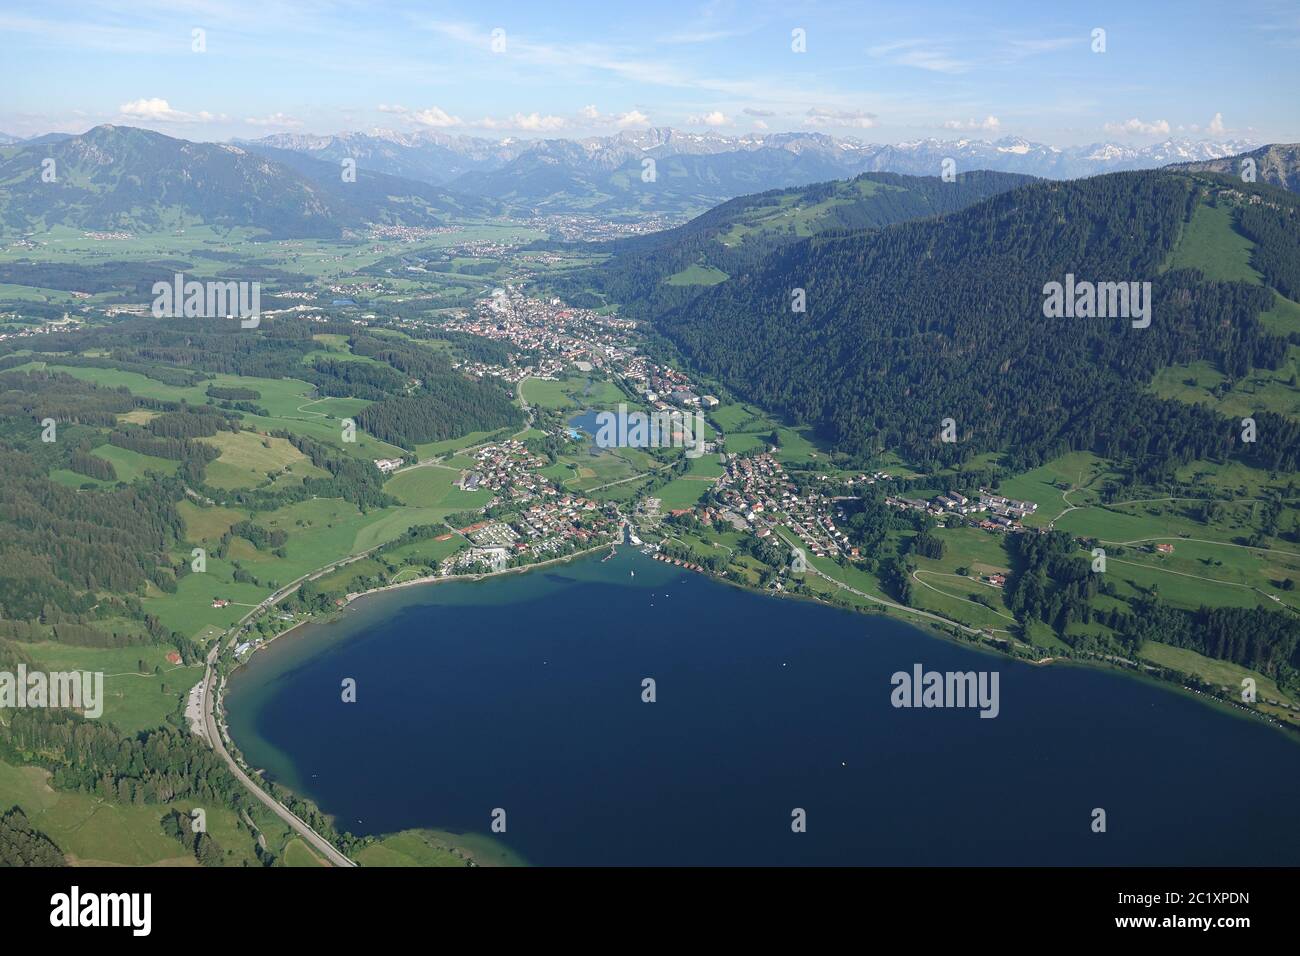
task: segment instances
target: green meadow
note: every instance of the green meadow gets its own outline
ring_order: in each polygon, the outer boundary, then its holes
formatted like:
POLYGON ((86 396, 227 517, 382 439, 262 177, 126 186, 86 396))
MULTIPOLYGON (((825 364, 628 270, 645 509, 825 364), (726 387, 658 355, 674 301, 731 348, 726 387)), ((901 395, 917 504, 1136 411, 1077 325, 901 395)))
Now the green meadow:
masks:
POLYGON ((728 275, 715 267, 707 265, 694 264, 664 279, 665 284, 676 286, 709 286, 719 284, 727 279, 728 275))
POLYGON ((168 717, 178 711, 189 691, 202 677, 203 669, 201 663, 188 667, 170 664, 165 658, 171 647, 149 644, 136 645, 120 648, 92 648, 49 642, 19 644, 31 658, 34 666, 46 671, 88 671, 104 673, 103 718, 124 731, 134 732, 164 725, 168 717))
POLYGON ((480 866, 526 866, 524 859, 490 837, 471 833, 454 833, 424 829, 417 829, 388 834, 358 852, 355 859, 363 866, 380 867, 463 867, 468 865, 464 855, 470 855, 480 866))
POLYGON ((455 486, 460 474, 458 470, 434 465, 430 465, 412 469, 389 479, 384 489, 409 506, 435 511, 440 515, 467 510, 476 510, 485 506, 494 494, 488 489, 464 491, 455 486))
POLYGON ((609 407, 628 401, 628 396, 612 382, 598 377, 594 372, 589 376, 578 372, 558 380, 531 378, 525 379, 522 384, 522 395, 526 403, 556 410, 596 407, 609 407))
POLYGON ((1191 221, 1186 225, 1166 264, 1166 269, 1193 268, 1200 270, 1210 279, 1226 281, 1244 281, 1262 284, 1263 278, 1250 263, 1254 244, 1235 229, 1232 210, 1228 205, 1218 206, 1203 202, 1196 206, 1191 221))

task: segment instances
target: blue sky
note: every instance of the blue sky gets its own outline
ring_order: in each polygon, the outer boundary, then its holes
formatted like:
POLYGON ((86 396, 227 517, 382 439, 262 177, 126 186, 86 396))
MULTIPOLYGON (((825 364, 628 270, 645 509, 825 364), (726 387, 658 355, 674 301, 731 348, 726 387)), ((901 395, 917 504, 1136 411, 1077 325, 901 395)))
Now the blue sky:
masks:
POLYGON ((1009 134, 1064 146, 1106 140, 1141 143, 1172 137, 1300 141, 1300 5, 1293 0, 1088 3, 1031 2, 699 2, 612 0, 601 2, 292 2, 288 0, 157 0, 6 3, 0 10, 0 47, 5 53, 0 131, 20 135, 84 129, 105 122, 144 126, 189 139, 214 140, 284 131, 326 133, 349 129, 438 129, 487 136, 583 136, 651 125, 739 133, 812 129, 879 143, 929 136, 996 138, 1009 134), (805 31, 806 53, 792 52, 794 29, 805 31), (1105 53, 1092 52, 1095 28, 1105 29, 1105 53), (193 52, 195 29, 204 30, 205 52, 193 52), (494 52, 493 31, 505 44, 494 52))

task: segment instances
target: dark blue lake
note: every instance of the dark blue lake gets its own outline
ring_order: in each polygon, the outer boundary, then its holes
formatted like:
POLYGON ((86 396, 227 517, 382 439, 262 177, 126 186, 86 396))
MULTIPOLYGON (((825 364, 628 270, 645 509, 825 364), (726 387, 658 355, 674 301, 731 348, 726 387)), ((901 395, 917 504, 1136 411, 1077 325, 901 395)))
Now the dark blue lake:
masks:
MULTIPOLYGON (((659 447, 666 444, 668 436, 661 433, 660 422, 648 413, 633 409, 623 420, 621 431, 616 418, 605 419, 615 423, 606 427, 606 439, 610 445, 598 447, 659 447)), ((568 419, 570 438, 578 438, 580 433, 586 435, 589 450, 597 448, 602 425, 602 415, 614 415, 616 411, 589 409, 568 419)))
POLYGON ((361 599, 336 623, 305 627, 261 652, 234 678, 227 698, 232 734, 251 763, 317 802, 341 827, 363 835, 419 827, 487 834, 493 808, 507 810, 505 845, 535 864, 1299 864, 1300 748, 1288 735, 1135 676, 1081 667, 1035 667, 966 648, 896 621, 742 591, 620 549, 620 554, 479 582, 437 583, 361 599), (982 720, 974 709, 895 709, 889 677, 918 663, 928 670, 1000 672, 1000 715, 982 720), (357 703, 341 702, 341 681, 357 680, 357 703), (1093 808, 1107 813, 1107 833, 1090 832, 1093 808), (807 811, 807 833, 790 830, 794 807, 807 811), (656 680, 657 702, 642 702, 644 677, 656 680))
POLYGON ((593 440, 599 428, 599 410, 593 409, 588 409, 579 414, 572 416, 567 420, 571 430, 577 430, 585 433, 593 440))

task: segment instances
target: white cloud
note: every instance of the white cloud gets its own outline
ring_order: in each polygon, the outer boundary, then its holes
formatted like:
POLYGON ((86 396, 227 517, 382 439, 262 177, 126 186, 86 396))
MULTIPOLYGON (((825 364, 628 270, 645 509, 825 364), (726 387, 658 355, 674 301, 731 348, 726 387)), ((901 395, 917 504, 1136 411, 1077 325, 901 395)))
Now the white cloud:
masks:
POLYGON ((132 120, 168 123, 183 123, 206 122, 226 118, 206 111, 191 113, 173 109, 167 100, 160 98, 142 98, 121 105, 118 110, 122 116, 132 120))
POLYGON ((693 115, 689 117, 687 121, 689 125, 699 125, 713 127, 718 127, 728 125, 731 121, 720 111, 715 110, 702 115, 693 115))
POLYGON ((409 119, 422 126, 433 128, 444 128, 464 125, 459 117, 449 114, 438 106, 432 106, 425 109, 406 113, 409 119))
POLYGON ((1217 111, 1207 128, 1207 132, 1215 135, 1221 135, 1226 131, 1223 121, 1222 113, 1217 111))
POLYGON ((944 122, 943 127, 950 130, 974 130, 995 131, 1000 128, 1000 121, 996 116, 988 115, 982 120, 970 119, 965 121, 957 120, 949 120, 944 122))
POLYGON ((281 112, 277 112, 261 118, 250 117, 245 119, 245 123, 255 126, 266 127, 298 128, 304 125, 302 121, 281 112))
POLYGON ((512 119, 518 128, 526 130, 556 130, 565 128, 568 124, 564 118, 553 115, 540 115, 536 112, 525 115, 516 113, 512 119))
POLYGON ((865 129, 875 127, 877 117, 873 114, 855 110, 832 110, 824 108, 814 107, 807 111, 804 125, 811 127, 843 127, 865 129))
POLYGON ((486 117, 470 125, 487 129, 505 129, 537 132, 562 130, 568 126, 568 121, 562 117, 553 115, 544 115, 534 112, 530 114, 516 113, 509 117, 502 119, 486 117))
POLYGON ((634 109, 618 116, 615 120, 615 124, 619 129, 636 128, 641 128, 651 126, 650 117, 638 110, 634 109))
POLYGON ((1150 122, 1146 122, 1136 118, 1132 118, 1122 123, 1107 123, 1104 128, 1106 132, 1113 134, 1166 135, 1170 134, 1170 124, 1165 120, 1158 120, 1150 122))
POLYGON ((579 110, 578 117, 581 122, 589 126, 596 125, 607 125, 622 129, 647 127, 651 125, 650 117, 636 109, 621 113, 607 114, 603 113, 594 105, 588 105, 579 110))

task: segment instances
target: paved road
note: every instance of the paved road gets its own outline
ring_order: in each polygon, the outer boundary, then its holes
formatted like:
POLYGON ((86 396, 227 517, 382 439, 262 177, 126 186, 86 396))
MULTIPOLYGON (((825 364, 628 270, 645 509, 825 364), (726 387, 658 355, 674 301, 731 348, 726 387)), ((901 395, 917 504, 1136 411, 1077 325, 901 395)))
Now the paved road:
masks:
MULTIPOLYGON (((300 818, 264 790, 243 770, 226 749, 217 721, 216 678, 215 666, 223 643, 230 644, 236 640, 241 626, 259 612, 273 606, 291 593, 304 581, 314 580, 343 566, 363 558, 382 545, 371 548, 304 575, 283 587, 251 609, 228 632, 217 639, 207 658, 199 704, 202 717, 202 734, 213 749, 220 755, 236 778, 259 800, 335 866, 356 867, 356 863, 344 855, 300 818)), ((532 421, 532 410, 523 400, 521 380, 518 387, 518 393, 530 426, 532 421)), ((429 465, 444 467, 435 460, 427 460, 401 470, 429 465)))
MULTIPOLYGON (((940 615, 909 607, 902 604, 880 598, 857 589, 826 574, 815 567, 811 562, 806 562, 806 571, 818 576, 842 589, 846 590, 868 600, 900 611, 940 622, 960 629, 971 634, 982 634, 980 630, 964 625, 940 615)), ((798 547, 780 532, 784 529, 778 528, 778 536, 792 547, 798 547)))
POLYGON ((218 639, 207 657, 200 702, 203 734, 212 748, 221 756, 237 779, 258 799, 334 865, 346 867, 356 866, 355 862, 346 857, 302 820, 258 785, 238 764, 226 749, 216 718, 216 664, 223 642, 232 643, 237 637, 240 627, 255 614, 282 600, 305 580, 313 580, 364 557, 377 547, 351 556, 302 576, 265 599, 246 614, 227 633, 231 636, 228 642, 225 635, 218 639))
POLYGON ((213 748, 225 761, 233 774, 260 801, 335 866, 355 867, 356 863, 341 853, 332 844, 255 783, 238 765, 225 748, 212 708, 207 702, 212 701, 215 688, 215 672, 211 665, 215 663, 216 648, 209 657, 209 667, 204 679, 203 698, 205 702, 203 709, 204 726, 209 742, 213 748))

